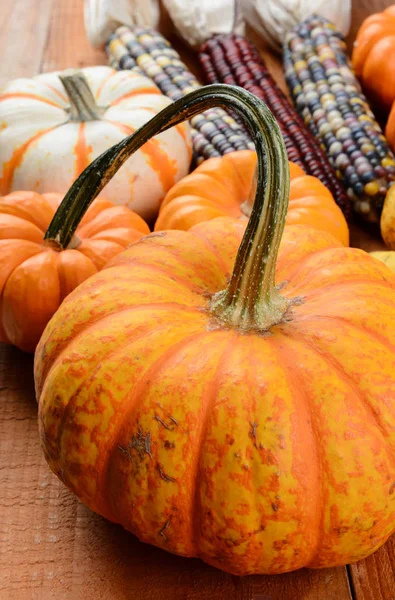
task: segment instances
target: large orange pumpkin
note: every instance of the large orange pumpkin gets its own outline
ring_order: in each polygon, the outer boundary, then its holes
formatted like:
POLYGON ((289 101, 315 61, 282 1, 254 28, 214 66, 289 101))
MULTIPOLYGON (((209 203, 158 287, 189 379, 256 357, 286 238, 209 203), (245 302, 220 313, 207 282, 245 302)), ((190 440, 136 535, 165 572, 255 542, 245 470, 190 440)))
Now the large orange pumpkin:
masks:
POLYGON ((0 341, 11 343, 24 351, 33 351, 46 325, 65 297, 84 280, 102 268, 107 260, 113 257, 127 246, 149 232, 149 228, 141 218, 126 207, 118 206, 104 199, 98 199, 87 211, 81 222, 71 247, 62 249, 58 242, 48 245, 43 243, 45 233, 62 199, 60 194, 38 194, 34 192, 19 191, 0 198, 0 341))
MULTIPOLYGON (((46 328, 35 355, 35 373, 41 441, 47 461, 54 472, 87 506, 136 534, 142 540, 184 556, 199 556, 212 565, 236 574, 284 572, 304 566, 323 567, 343 564, 365 557, 381 545, 395 529, 395 383, 393 329, 395 318, 394 276, 386 266, 360 250, 345 248, 332 235, 299 225, 286 227, 279 251, 289 196, 287 155, 277 125, 264 104, 243 89, 216 85, 195 91, 165 110, 122 146, 123 153, 137 148, 147 135, 216 104, 234 109, 244 115, 257 146, 259 164, 256 200, 243 240, 244 224, 233 218, 214 219, 186 231, 156 232, 142 239, 70 294, 46 328), (267 163, 264 167, 263 147, 267 148, 267 163)), ((78 197, 81 184, 93 194, 95 170, 88 169, 68 197, 78 197)))
MULTIPOLYGON (((187 230, 197 223, 222 216, 229 216, 246 219, 250 214, 249 196, 256 165, 256 152, 245 150, 227 154, 220 158, 212 158, 204 162, 193 172, 182 179, 169 190, 161 206, 158 218, 154 230, 175 229, 187 230)), ((290 192, 289 205, 286 224, 303 224, 332 234, 344 245, 349 245, 349 233, 346 221, 341 210, 336 204, 329 190, 315 177, 306 175, 300 167, 290 161, 290 192)))
POLYGON ((352 63, 357 76, 361 79, 364 88, 368 96, 374 100, 380 107, 387 111, 390 109, 395 98, 395 4, 380 13, 374 14, 365 19, 358 32, 354 44, 352 56, 352 63))

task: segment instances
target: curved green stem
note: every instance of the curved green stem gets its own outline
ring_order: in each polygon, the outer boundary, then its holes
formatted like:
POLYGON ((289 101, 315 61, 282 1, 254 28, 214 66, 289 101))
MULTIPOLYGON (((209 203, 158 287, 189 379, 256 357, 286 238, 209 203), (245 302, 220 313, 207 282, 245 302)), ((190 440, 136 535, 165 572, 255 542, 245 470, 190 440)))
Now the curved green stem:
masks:
POLYGON ((70 104, 70 116, 69 120, 75 122, 85 122, 89 121, 100 120, 105 109, 98 106, 85 76, 81 71, 71 69, 58 75, 66 91, 70 104))
POLYGON ((238 252, 232 277, 228 288, 212 297, 211 310, 220 320, 232 326, 244 329, 267 329, 275 323, 280 322, 290 303, 275 287, 275 266, 288 206, 289 186, 289 169, 286 151, 279 128, 272 114, 263 102, 242 88, 219 84, 214 84, 196 90, 167 107, 133 134, 106 151, 93 162, 78 178, 67 193, 44 237, 51 244, 58 244, 62 249, 68 245, 80 220, 90 204, 129 157, 152 137, 214 106, 230 108, 242 117, 255 143, 258 157, 258 171, 255 201, 245 234, 238 252))

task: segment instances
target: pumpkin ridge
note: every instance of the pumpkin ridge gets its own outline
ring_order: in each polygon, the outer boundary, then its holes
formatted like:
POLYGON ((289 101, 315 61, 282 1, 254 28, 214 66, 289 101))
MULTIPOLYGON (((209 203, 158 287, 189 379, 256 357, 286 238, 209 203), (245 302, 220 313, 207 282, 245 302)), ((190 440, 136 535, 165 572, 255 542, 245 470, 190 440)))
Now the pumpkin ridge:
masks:
MULTIPOLYGON (((332 354, 324 351, 317 347, 305 337, 303 332, 286 331, 288 336, 303 345, 321 360, 335 373, 337 377, 352 393, 355 399, 360 401, 362 411, 367 417, 374 431, 379 430, 378 439, 380 440, 381 448, 387 462, 387 468, 391 468, 391 462, 393 462, 394 454, 390 447, 388 449, 389 441, 382 429, 379 422, 375 417, 374 409, 371 408, 366 394, 359 390, 357 385, 352 378, 343 368, 342 364, 338 362, 332 354)), ((326 546, 321 543, 316 548, 317 552, 310 562, 305 565, 306 568, 319 568, 323 566, 333 567, 341 565, 345 562, 341 553, 328 556, 323 563, 319 563, 320 557, 325 551, 326 546)), ((362 559, 371 554, 374 551, 364 539, 364 551, 349 557, 352 562, 362 559)), ((319 529, 319 540, 325 544, 325 537, 332 539, 332 534, 331 530, 325 532, 323 524, 319 529)), ((323 501, 324 507, 323 516, 325 516, 325 510, 328 506, 328 489, 323 490, 323 501)), ((391 515, 387 515, 381 522, 382 527, 386 527, 391 515)), ((328 457, 325 457, 325 463, 322 464, 323 473, 327 472, 328 457)), ((330 474, 329 485, 333 487, 332 479, 336 473, 330 474)), ((383 544, 381 540, 377 545, 376 548, 383 544)), ((358 535, 358 528, 353 532, 358 535)), ((333 541, 329 541, 329 546, 332 546, 333 541)), ((381 533, 377 536, 382 540, 381 533)), ((353 525, 350 530, 353 531, 353 525)), ((303 386, 303 378, 301 380, 303 386)), ((336 478, 334 482, 336 485, 336 478)))
MULTIPOLYGON (((210 180, 214 181, 217 186, 218 186, 225 196, 229 196, 229 189, 225 183, 219 177, 215 177, 213 173, 206 173, 204 172, 200 174, 210 180)), ((204 190, 208 188, 203 187, 200 192, 204 198, 216 204, 224 205, 223 201, 216 200, 217 196, 216 194, 215 198, 211 197, 206 198, 204 190)), ((190 173, 193 177, 194 172, 190 173)), ((226 157, 226 153, 224 156, 226 157)))
MULTIPOLYGON (((192 150, 189 144, 184 124, 178 124, 173 127, 178 133, 182 139, 185 146, 188 151, 189 155, 192 156, 192 150)), ((139 110, 143 110, 153 114, 153 115, 157 114, 157 110, 152 107, 144 106, 140 105, 138 108, 139 110)), ((126 97, 130 97, 128 95, 120 97, 112 103, 109 108, 121 103, 126 97)), ((130 127, 130 133, 136 132, 129 126, 125 124, 121 125, 126 128, 130 127)), ((142 90, 135 90, 132 95, 138 95, 142 90)), ((105 119, 108 122, 114 125, 119 125, 116 122, 105 119)), ((160 92, 154 92, 157 93, 160 95, 160 92)), ((173 184, 176 185, 176 183, 173 184)))
POLYGON ((0 194, 6 195, 10 190, 16 168, 23 162, 24 153, 30 146, 38 141, 42 137, 53 130, 53 128, 48 128, 38 132, 14 150, 9 160, 2 165, 2 173, 0 177, 0 194))
MULTIPOLYGON (((68 336, 66 340, 63 338, 60 344, 57 344, 51 351, 47 362, 51 364, 50 368, 45 368, 42 370, 39 383, 45 382, 52 372, 52 371, 63 358, 62 354, 69 349, 70 345, 76 341, 104 320, 109 319, 114 315, 130 311, 145 310, 149 307, 159 310, 167 310, 174 309, 177 311, 182 307, 183 312, 199 312, 196 307, 184 306, 178 303, 162 302, 150 302, 150 303, 131 306, 117 307, 117 312, 97 315, 97 318, 91 320, 88 325, 85 323, 81 323, 77 332, 68 336)), ((49 341, 56 328, 61 327, 62 323, 57 323, 44 339, 45 331, 42 337, 36 353, 38 356, 43 346, 49 341)), ((39 385, 38 390, 38 397, 42 394, 43 385, 39 385)), ((67 298, 66 302, 73 299, 71 297, 74 292, 72 292, 67 298)), ((84 284, 81 284, 77 289, 81 288, 84 284)))
MULTIPOLYGON (((40 83, 45 86, 56 94, 63 102, 67 104, 68 100, 66 96, 59 90, 54 86, 45 81, 43 81, 40 77, 40 83)), ((65 107, 61 107, 59 108, 63 108, 65 107)))
MULTIPOLYGON (((68 295, 66 288, 65 282, 66 270, 68 268, 64 267, 62 269, 62 273, 61 275, 60 258, 60 253, 55 251, 57 263, 57 268, 56 268, 59 281, 60 301, 61 304, 68 295)), ((78 252, 77 250, 73 249, 66 249, 62 252, 78 252)), ((97 269, 96 268, 92 261, 91 261, 89 257, 85 257, 91 262, 93 268, 97 269)))
MULTIPOLYGON (((133 263, 136 267, 147 268, 160 274, 170 282, 180 284, 193 294, 202 295, 206 290, 199 285, 180 276, 173 274, 169 274, 161 267, 157 265, 152 265, 148 262, 137 260, 133 260, 133 263)), ((134 276, 132 277, 133 284, 137 281, 151 283, 152 279, 147 273, 147 276, 142 275, 134 276)), ((110 266, 111 269, 125 268, 125 264, 118 265, 110 266)), ((128 275, 121 278, 123 281, 127 281, 131 279, 128 275)))
MULTIPOLYGON (((112 101, 110 104, 111 107, 115 106, 123 102, 123 100, 139 95, 143 94, 152 95, 161 95, 160 90, 154 87, 146 87, 144 88, 137 88, 130 91, 112 101)), ((101 85, 97 92, 96 96, 98 97, 100 88, 100 93, 106 81, 104 81, 101 85)), ((138 107, 147 110, 154 110, 146 107, 138 107)), ((119 72, 117 70, 115 73, 111 73, 110 77, 119 72)))
POLYGON ((299 322, 315 320, 327 320, 336 321, 340 323, 347 323, 347 325, 359 330, 374 338, 378 343, 395 352, 395 344, 392 344, 390 340, 385 338, 385 337, 376 331, 370 329, 361 323, 355 323, 347 318, 342 316, 328 315, 325 314, 321 315, 317 314, 309 317, 308 315, 296 319, 299 322))
MULTIPOLYGON (((131 344, 147 335, 150 331, 151 324, 147 323, 135 338, 121 347, 117 346, 107 351, 101 356, 100 363, 94 368, 93 372, 87 372, 86 376, 82 378, 78 386, 68 398, 68 402, 62 408, 62 413, 60 418, 58 421, 58 433, 54 444, 52 444, 51 462, 60 465, 62 458, 62 441, 64 430, 67 420, 77 401, 81 390, 86 384, 87 378, 89 379, 93 378, 93 375, 99 371, 101 367, 101 362, 105 361, 112 356, 116 356, 120 351, 122 351, 131 344)), ((172 327, 171 323, 165 323, 159 329, 155 331, 155 336, 158 331, 162 332, 172 327)), ((46 411, 46 405, 41 407, 40 414, 46 411)), ((52 370, 51 368, 45 381, 47 382, 52 370)), ((56 360, 56 366, 62 361, 56 360)), ((45 386, 44 384, 43 389, 44 391, 45 386)))
POLYGON ((317 355, 336 373, 337 377, 345 383, 352 391, 364 407, 367 415, 371 422, 380 432, 385 442, 387 442, 388 437, 381 422, 379 421, 378 416, 363 392, 358 388, 357 384, 349 374, 345 370, 342 364, 332 355, 330 351, 319 348, 312 342, 305 337, 303 333, 294 328, 291 330, 293 331, 287 330, 287 335, 301 342, 317 355))
POLYGON ((47 98, 42 97, 37 94, 25 92, 8 92, 10 93, 5 93, 0 96, 0 102, 4 100, 18 98, 32 99, 41 102, 48 104, 57 108, 63 108, 51 100, 47 98))
MULTIPOLYGON (((224 158, 228 164, 229 162, 233 170, 233 174, 237 180, 239 184, 239 189, 244 189, 245 185, 244 186, 244 181, 240 174, 241 168, 239 171, 239 164, 233 160, 233 151, 232 156, 228 156, 230 155, 225 153, 224 158)), ((246 157, 248 152, 251 156, 254 155, 256 156, 256 150, 243 150, 243 152, 246 157)), ((257 165, 257 160, 255 160, 255 165, 257 165)), ((246 195, 248 195, 248 190, 246 190, 246 195)), ((292 182, 292 175, 291 180, 292 182)))
MULTIPOLYGON (((158 372, 167 367, 168 363, 182 350, 191 343, 197 343, 209 334, 206 330, 200 331, 184 336, 175 343, 173 342, 146 370, 144 374, 140 376, 139 382, 127 396, 126 409, 123 413, 122 417, 114 428, 111 443, 112 449, 106 452, 107 458, 103 461, 102 468, 102 474, 98 488, 104 490, 110 490, 109 480, 114 455, 119 446, 115 444, 121 436, 122 429, 126 421, 131 422, 132 416, 140 406, 140 400, 144 400, 145 395, 140 393, 146 386, 147 379, 155 379, 158 372)), ((117 512, 109 496, 105 497, 103 493, 103 501, 110 510, 110 514, 116 514, 117 512)), ((173 324, 169 323, 162 329, 173 328, 173 324)), ((226 337, 226 333, 222 333, 222 337, 226 337)), ((150 441, 155 443, 155 439, 150 441)), ((140 535, 135 533, 138 537, 140 535)))
MULTIPOLYGON (((314 426, 315 417, 309 394, 304 392, 304 381, 297 373, 295 367, 295 363, 287 348, 282 346, 279 342, 278 334, 270 340, 272 347, 279 358, 279 364, 286 366, 283 370, 284 377, 293 393, 299 400, 298 406, 302 401, 305 408, 305 412, 309 415, 311 436, 314 443, 315 452, 312 453, 311 458, 315 457, 315 471, 316 485, 318 490, 315 506, 320 506, 321 508, 318 512, 317 526, 314 531, 315 543, 310 545, 310 555, 308 561, 303 565, 306 567, 313 561, 322 541, 323 523, 324 519, 323 502, 324 495, 323 488, 322 466, 323 462, 323 454, 321 450, 317 432, 314 426)), ((280 333, 286 347, 288 330, 280 333)))
MULTIPOLYGON (((144 261, 145 260, 134 259, 133 262, 134 265, 144 267, 148 267, 151 271, 155 271, 160 273, 170 281, 176 282, 182 285, 195 294, 201 295, 208 290, 194 282, 173 273, 169 274, 166 272, 165 267, 161 267, 157 265, 144 261)), ((133 278, 133 282, 138 281, 143 281, 151 282, 152 279, 148 276, 146 277, 139 277, 133 278)), ((125 263, 120 265, 116 265, 109 267, 112 268, 125 267, 125 263)), ((185 266, 189 266, 188 264, 185 266)))
POLYGON ((224 275, 227 271, 227 266, 219 251, 217 249, 210 241, 208 238, 203 235, 198 231, 194 232, 190 232, 192 233, 202 240, 207 249, 212 253, 218 262, 222 271, 224 272, 224 275))
MULTIPOLYGON (((316 258, 320 254, 326 252, 331 252, 336 249, 342 246, 340 242, 334 238, 332 240, 337 242, 338 246, 325 247, 323 248, 321 247, 317 250, 306 252, 305 256, 303 256, 291 267, 287 268, 287 278, 291 283, 295 283, 295 279, 297 280, 300 274, 300 273, 304 273, 308 270, 305 264, 306 261, 310 261, 312 257, 316 258)), ((290 227, 298 227, 301 225, 290 225, 290 227)), ((280 247, 280 253, 281 251, 281 245, 280 247)))
POLYGON ((30 221, 14 214, 2 212, 0 207, 0 240, 18 239, 19 240, 23 239, 41 245, 45 233, 36 225, 30 221))
POLYGON ((0 250, 3 250, 3 247, 7 247, 12 246, 15 248, 20 249, 21 241, 25 249, 30 247, 31 254, 29 252, 28 255, 21 263, 17 263, 9 269, 9 273, 5 279, 4 274, 5 269, 2 269, 2 272, 0 274, 0 298, 1 296, 1 292, 4 288, 10 276, 15 268, 27 260, 31 257, 41 252, 41 247, 37 244, 29 240, 20 240, 16 239, 8 240, 4 239, 0 241, 0 250))
MULTIPOLYGON (((177 170, 176 165, 176 161, 169 158, 165 151, 161 146, 159 141, 153 138, 146 141, 144 145, 140 147, 140 151, 145 155, 149 164, 155 173, 162 186, 164 195, 175 183, 177 170)), ((125 134, 130 135, 134 134, 135 130, 130 126, 123 123, 108 121, 125 134)))
POLYGON ((85 122, 79 123, 76 143, 73 149, 76 159, 75 157, 74 177, 77 178, 82 171, 88 166, 90 162, 89 155, 92 151, 92 146, 87 146, 86 141, 85 122))
POLYGON ((93 215, 91 219, 83 224, 78 226, 77 230, 79 238, 92 238, 96 235, 107 232, 108 229, 124 228, 128 229, 132 229, 148 235, 150 230, 146 222, 136 214, 132 213, 126 206, 114 206, 111 202, 111 205, 103 209, 100 213, 93 215))
POLYGON ((16 216, 38 228, 41 233, 43 239, 52 217, 53 210, 47 198, 35 192, 22 191, 18 192, 13 192, 0 198, 0 213, 3 214, 16 216), (21 203, 19 194, 23 196, 21 203), (25 202, 28 197, 29 202, 25 202))
MULTIPOLYGON (((191 538, 195 551, 195 555, 200 557, 199 546, 199 542, 201 535, 199 517, 201 513, 200 488, 198 484, 200 471, 200 464, 202 456, 202 450, 207 431, 207 421, 208 416, 211 411, 219 391, 224 368, 226 366, 229 355, 231 355, 235 347, 235 340, 239 337, 237 332, 224 331, 224 333, 229 338, 224 349, 219 357, 214 376, 210 380, 206 386, 204 393, 204 397, 207 405, 204 416, 201 417, 202 424, 195 451, 195 455, 196 459, 193 468, 194 474, 192 478, 193 483, 193 487, 191 495, 192 503, 190 508, 192 517, 192 534, 191 538)), ((207 336, 211 332, 206 332, 207 336)), ((204 402, 202 397, 202 407, 204 402)))
MULTIPOLYGON (((99 86, 98 86, 94 95, 96 101, 100 106, 100 96, 102 92, 104 87, 112 77, 118 74, 118 71, 112 71, 105 77, 104 77, 99 86)), ((112 107, 112 102, 111 105, 112 107)))
MULTIPOLYGON (((177 260, 178 264, 185 266, 200 278, 202 265, 200 264, 192 264, 189 258, 183 258, 180 253, 180 249, 174 246, 166 246, 166 247, 154 244, 157 248, 159 247, 162 252, 167 252, 177 260)), ((134 265, 138 263, 142 266, 147 266, 151 269, 154 269, 164 273, 170 279, 177 276, 172 272, 170 277, 166 272, 166 266, 160 267, 153 263, 147 262, 138 258, 133 258, 134 265)), ((217 278, 219 273, 224 276, 220 266, 215 265, 216 268, 214 272, 217 278)), ((204 247, 206 248, 206 244, 204 244, 203 240, 200 236, 196 236, 202 241, 204 247)), ((142 245, 144 242, 144 237, 139 241, 142 245)), ((203 290, 203 288, 194 284, 198 289, 203 290)), ((197 235, 193 232, 186 232, 189 234, 197 235)), ((189 288, 191 289, 192 282, 189 282, 189 288)), ((214 254, 210 248, 210 255, 214 254)), ((162 232, 155 232, 156 235, 162 232)), ((205 265, 205 269, 207 270, 207 265, 205 265)), ((211 263, 210 267, 212 267, 211 263)))
MULTIPOLYGON (((37 246, 37 251, 31 254, 21 262, 16 265, 14 269, 10 272, 5 280, 4 279, 3 286, 1 292, 1 296, 3 296, 9 279, 17 269, 21 268, 28 261, 34 256, 38 256, 37 255, 42 253, 42 250, 39 244, 26 240, 31 244, 37 246)), ((14 239, 13 241, 21 241, 21 240, 14 239)), ((3 241, 9 241, 7 240, 0 240, 3 241)), ((23 240, 24 243, 26 241, 24 240, 23 240)))
POLYGON ((111 241, 101 238, 84 238, 78 246, 78 251, 87 258, 91 260, 97 270, 101 271, 107 263, 118 254, 125 250, 123 245, 117 241, 111 241))
POLYGON ((34 351, 42 331, 46 324, 53 316, 60 304, 60 295, 58 269, 58 258, 50 252, 45 252, 41 250, 17 265, 9 276, 2 292, 3 327, 11 343, 26 352, 34 351))
MULTIPOLYGON (((375 287, 382 287, 388 290, 393 291, 393 287, 390 282, 385 281, 374 280, 371 282, 366 281, 360 275, 360 277, 352 279, 351 278, 346 281, 335 280, 331 282, 319 287, 310 288, 304 293, 298 294, 308 298, 313 297, 333 287, 340 288, 353 287, 358 285, 362 285, 368 286, 374 283, 375 287)), ((300 282, 302 283, 295 284, 292 293, 295 293, 301 286, 303 291, 303 286, 305 282, 300 282)), ((294 284, 294 280, 290 279, 290 283, 294 284)), ((283 293, 287 293, 287 288, 285 288, 283 293)))

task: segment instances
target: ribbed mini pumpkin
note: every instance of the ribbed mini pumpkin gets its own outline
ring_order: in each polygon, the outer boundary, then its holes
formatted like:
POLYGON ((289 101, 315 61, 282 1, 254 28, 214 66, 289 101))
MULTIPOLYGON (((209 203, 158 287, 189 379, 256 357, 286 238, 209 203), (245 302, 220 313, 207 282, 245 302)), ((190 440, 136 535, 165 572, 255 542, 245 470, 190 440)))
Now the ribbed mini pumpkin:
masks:
MULTIPOLYGON (((230 216, 243 219, 246 224, 251 211, 250 192, 256 166, 256 152, 247 150, 227 154, 220 158, 212 158, 202 163, 197 169, 174 185, 167 194, 161 205, 159 214, 154 230, 175 229, 187 230, 198 223, 222 216, 230 216)), ((344 245, 349 245, 349 233, 347 224, 342 212, 335 202, 332 195, 318 178, 306 175, 298 165, 290 162, 290 194, 286 224, 303 224, 330 233, 344 245)))
MULTIPOLYGON (((67 229, 67 221, 62 225, 65 215, 60 208, 54 223, 50 225, 62 199, 62 195, 49 193, 40 195, 34 192, 19 191, 0 198, 0 340, 12 344, 25 351, 33 352, 46 325, 65 297, 83 281, 103 267, 105 263, 130 244, 149 232, 149 228, 142 218, 125 207, 116 205, 104 199, 97 199, 90 207, 81 221, 77 234, 68 248, 62 246, 62 235, 67 229), (49 226, 49 232, 44 243, 44 236, 49 226)), ((82 217, 78 214, 75 224, 82 217)), ((76 213, 71 211, 70 217, 76 213)))
POLYGON ((360 79, 367 94, 375 103, 385 111, 389 111, 395 99, 395 79, 393 75, 395 67, 395 4, 382 12, 371 15, 364 20, 357 34, 352 53, 352 64, 356 74, 360 79))
MULTIPOLYGON (((240 88, 215 85, 193 92, 167 109, 111 153, 112 171, 150 135, 215 104, 240 112, 258 146, 257 198, 245 233, 241 221, 229 218, 215 219, 186 231, 156 232, 142 239, 68 296, 46 329, 35 353, 35 377, 42 448, 52 471, 92 509, 136 534, 140 539, 182 556, 198 556, 215 566, 235 574, 278 573, 304 567, 328 567, 362 559, 382 545, 395 528, 395 382, 393 330, 395 319, 395 286, 391 270, 361 250, 345 248, 329 234, 299 225, 286 226, 280 248, 289 194, 289 173, 284 144, 273 116, 259 100, 240 88)), ((77 199, 82 188, 98 193, 100 173, 106 172, 108 154, 86 170, 68 196, 77 199)))
MULTIPOLYGON (((24 78, 11 81, 0 90, 0 194, 6 194, 14 190, 32 190, 40 193, 47 192, 65 193, 75 179, 89 163, 106 149, 133 132, 170 102, 151 80, 139 74, 126 71, 119 72, 104 65, 82 69, 42 74, 30 79, 24 78)), ((104 197, 117 204, 126 205, 148 220, 156 217, 161 200, 176 181, 188 173, 191 156, 191 147, 187 122, 151 140, 132 157, 105 189, 104 197)))

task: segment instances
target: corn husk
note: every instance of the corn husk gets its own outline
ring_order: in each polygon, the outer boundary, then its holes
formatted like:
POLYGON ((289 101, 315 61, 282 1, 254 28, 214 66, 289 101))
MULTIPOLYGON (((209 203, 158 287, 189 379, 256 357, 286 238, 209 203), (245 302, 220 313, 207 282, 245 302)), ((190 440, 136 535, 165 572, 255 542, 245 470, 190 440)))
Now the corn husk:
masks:
POLYGON ((244 34, 244 22, 241 7, 242 3, 235 0, 162 0, 165 7, 179 35, 192 47, 198 47, 213 35, 218 34, 227 34, 232 33, 244 34))
POLYGON ((244 17, 247 22, 272 49, 281 52, 285 36, 301 21, 313 14, 324 17, 332 22, 338 30, 345 36, 349 32, 351 17, 351 0, 243 0, 242 4, 244 17))
POLYGON ((103 47, 107 41, 109 36, 113 33, 118 26, 122 25, 131 26, 136 25, 147 27, 157 28, 159 23, 160 15, 159 0, 84 0, 84 19, 85 29, 90 42, 95 47, 103 47))

